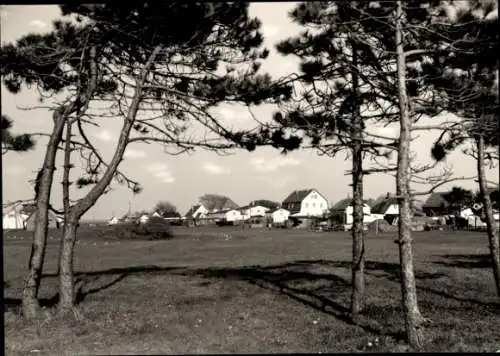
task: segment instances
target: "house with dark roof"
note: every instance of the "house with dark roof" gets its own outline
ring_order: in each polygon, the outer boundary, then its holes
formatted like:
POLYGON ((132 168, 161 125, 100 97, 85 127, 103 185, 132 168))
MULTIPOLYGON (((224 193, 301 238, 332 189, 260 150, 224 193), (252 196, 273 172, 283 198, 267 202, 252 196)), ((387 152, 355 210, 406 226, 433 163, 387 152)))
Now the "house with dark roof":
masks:
MULTIPOLYGON (((335 219, 339 222, 343 224, 350 225, 353 223, 353 203, 352 198, 345 198, 336 203, 330 210, 333 215, 339 217, 339 219, 335 219)), ((363 206, 364 219, 363 220, 364 223, 369 223, 374 221, 370 207, 365 200, 363 206)))
POLYGON ((206 216, 209 211, 201 204, 196 204, 191 207, 188 212, 184 215, 184 219, 197 219, 206 217, 206 216))
POLYGON ((297 190, 293 192, 286 198, 282 201, 281 208, 290 211, 291 217, 306 217, 321 216, 328 211, 328 200, 315 189, 311 188, 312 189, 297 190))
POLYGON ((423 212, 428 216, 441 216, 443 215, 452 214, 453 212, 452 204, 446 199, 447 192, 433 192, 428 198, 422 207, 423 212))
POLYGON ((399 215, 399 204, 398 199, 389 195, 383 199, 376 202, 371 209, 371 213, 374 219, 375 220, 379 219, 383 219, 387 221, 391 224, 399 215))
POLYGON ((375 203, 371 209, 371 213, 373 214, 384 215, 399 215, 399 203, 396 197, 388 197, 375 203))

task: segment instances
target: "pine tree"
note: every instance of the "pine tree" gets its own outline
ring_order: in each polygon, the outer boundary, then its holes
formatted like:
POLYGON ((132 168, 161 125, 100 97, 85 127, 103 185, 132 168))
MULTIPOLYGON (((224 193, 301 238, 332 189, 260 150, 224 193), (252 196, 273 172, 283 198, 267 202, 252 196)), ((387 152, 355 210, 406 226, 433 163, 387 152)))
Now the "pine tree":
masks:
POLYGON ((25 152, 33 149, 35 145, 35 142, 32 137, 28 134, 24 134, 14 135, 11 133, 12 125, 12 120, 8 116, 1 114, 1 120, 0 127, 1 131, 2 151, 2 155, 10 151, 21 152, 25 152))
MULTIPOLYGON (((87 176, 80 179, 78 183, 92 185, 88 194, 67 209, 64 234, 59 262, 60 276, 60 311, 65 312, 72 309, 75 301, 72 263, 78 222, 81 217, 108 188, 113 177, 124 182, 124 177, 116 174, 127 145, 136 142, 158 143, 181 151, 192 150, 197 147, 215 150, 238 148, 254 149, 255 144, 248 140, 244 132, 234 132, 212 115, 210 109, 222 102, 235 102, 247 105, 262 103, 270 98, 280 99, 290 94, 289 88, 272 86, 270 76, 258 74, 259 60, 265 58, 268 52, 261 47, 262 37, 258 31, 260 22, 247 16, 248 4, 185 4, 178 2, 167 3, 158 1, 124 3, 114 1, 101 5, 62 5, 63 13, 77 15, 81 22, 77 25, 62 21, 57 22, 54 31, 46 35, 28 35, 16 43, 2 48, 2 55, 17 63, 2 69, 5 74, 4 81, 12 91, 19 90, 22 84, 34 84, 44 92, 60 92, 73 87, 66 104, 55 111, 53 131, 44 168, 48 173, 42 176, 40 187, 50 185, 53 177, 52 172, 55 155, 66 125, 66 143, 71 135, 70 126, 76 125, 81 145, 89 149, 87 176), (89 121, 97 123, 104 118, 88 109, 92 101, 97 98, 109 102, 110 116, 121 117, 123 121, 116 150, 110 163, 104 162, 85 133, 84 124, 89 121), (188 129, 201 128, 209 134, 194 138, 188 129), (220 74, 219 66, 227 65, 226 74, 220 74), (65 73, 68 67, 72 68, 71 75, 65 73)), ((46 240, 46 221, 39 221, 34 236, 36 243, 24 295, 25 315, 29 317, 37 314, 36 297, 38 290, 46 240)), ((47 204, 51 187, 45 189, 40 205, 47 204)), ((134 183, 132 189, 139 190, 134 183)), ((65 164, 65 170, 72 166, 65 164)))
POLYGON ((500 244, 499 237, 495 230, 491 200, 488 192, 485 167, 488 161, 498 161, 499 136, 498 109, 499 100, 498 89, 498 62, 497 58, 498 48, 498 2, 494 1, 463 3, 459 9, 451 7, 441 15, 447 19, 439 27, 439 31, 448 35, 440 40, 445 45, 452 43, 453 47, 449 50, 440 54, 438 65, 424 67, 428 80, 440 94, 440 104, 450 112, 463 118, 460 122, 446 129, 435 143, 431 152, 434 158, 439 161, 444 159, 446 155, 464 143, 471 142, 474 147, 472 151, 465 151, 476 160, 478 181, 481 200, 484 207, 492 266, 498 296, 500 297, 500 244), (487 152, 488 148, 493 148, 493 152, 487 152))

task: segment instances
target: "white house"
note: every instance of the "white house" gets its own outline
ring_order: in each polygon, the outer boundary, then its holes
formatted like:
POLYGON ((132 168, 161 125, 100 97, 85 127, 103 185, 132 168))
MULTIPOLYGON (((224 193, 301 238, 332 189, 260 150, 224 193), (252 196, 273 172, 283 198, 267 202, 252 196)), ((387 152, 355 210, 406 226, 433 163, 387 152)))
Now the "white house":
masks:
POLYGON ((399 215, 399 205, 397 199, 393 197, 387 197, 387 198, 375 204, 371 209, 371 214, 375 220, 380 219, 391 219, 399 215))
POLYGON ((150 217, 148 214, 145 214, 141 215, 139 219, 139 223, 144 224, 149 221, 150 217))
POLYGON ((107 223, 109 225, 114 225, 119 223, 121 221, 115 216, 111 218, 107 223))
POLYGON ((24 229, 26 225, 26 222, 29 216, 29 215, 24 214, 17 209, 14 208, 9 210, 3 215, 3 228, 4 230, 13 229, 24 229))
POLYGON ((466 209, 462 209, 459 214, 460 217, 467 219, 471 216, 475 215, 472 209, 470 208, 464 208, 466 209))
MULTIPOLYGON (((352 198, 345 198, 336 203, 331 209, 333 213, 341 218, 341 222, 345 225, 349 225, 349 226, 353 224, 353 211, 352 198)), ((370 223, 376 219, 376 217, 372 215, 371 207, 365 202, 363 205, 363 222, 366 224, 370 223)))
MULTIPOLYGON (((367 203, 363 204, 363 223, 367 224, 372 222, 376 220, 377 218, 376 216, 372 215, 370 206, 367 203)), ((345 223, 348 225, 353 224, 353 207, 354 206, 350 205, 346 207, 345 212, 345 223)))
POLYGON ((250 217, 260 216, 264 217, 266 214, 270 209, 266 207, 259 205, 248 205, 250 206, 245 206, 240 208, 242 219, 246 220, 252 218, 250 217))
POLYGON ((184 219, 196 219, 205 218, 209 212, 202 204, 198 204, 192 206, 189 211, 185 214, 184 219))
POLYGON ((282 208, 279 208, 271 212, 272 219, 273 223, 283 223, 287 221, 290 215, 290 211, 287 210, 282 208))
POLYGON ((321 216, 328 211, 328 200, 320 194, 316 189, 307 189, 293 192, 282 202, 281 207, 289 211, 292 217, 306 217, 321 216))
POLYGON ((214 212, 207 213, 206 217, 210 219, 213 219, 217 221, 223 221, 232 222, 239 221, 243 219, 243 217, 241 213, 238 209, 230 209, 228 210, 221 210, 214 212))

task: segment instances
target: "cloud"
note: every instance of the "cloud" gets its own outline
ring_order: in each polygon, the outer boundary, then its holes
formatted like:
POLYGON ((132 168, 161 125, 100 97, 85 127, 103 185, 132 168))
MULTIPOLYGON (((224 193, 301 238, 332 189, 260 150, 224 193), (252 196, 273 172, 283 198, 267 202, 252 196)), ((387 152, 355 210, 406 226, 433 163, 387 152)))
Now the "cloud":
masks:
POLYGON ((124 154, 125 159, 126 158, 133 159, 138 158, 142 158, 146 157, 146 153, 144 151, 132 149, 127 149, 124 154))
POLYGON ((230 170, 228 168, 217 165, 211 162, 207 162, 202 166, 202 170, 203 170, 208 174, 212 175, 216 175, 229 174, 230 172, 230 170))
POLYGON ((21 166, 16 166, 8 165, 10 166, 5 165, 4 168, 3 168, 6 174, 6 175, 13 176, 21 175, 21 174, 26 172, 26 168, 25 168, 21 166))
POLYGON ((271 24, 266 24, 261 27, 261 31, 265 39, 273 38, 274 37, 281 31, 281 27, 271 24))
POLYGON ((154 174, 156 178, 160 179, 162 182, 167 183, 174 183, 176 180, 174 176, 168 171, 159 171, 161 172, 157 172, 154 174))
POLYGON ((157 178, 161 181, 165 183, 173 183, 177 180, 176 179, 170 171, 168 165, 162 162, 157 162, 146 166, 146 170, 154 174, 152 175, 157 178))
POLYGON ((32 21, 29 24, 29 26, 35 27, 40 30, 45 29, 48 27, 48 24, 45 22, 37 19, 32 21))
POLYGON ((258 179, 268 186, 275 189, 283 189, 290 184, 296 180, 292 177, 288 176, 272 177, 272 178, 268 176, 262 176, 258 179))
POLYGON ((280 168, 288 166, 300 165, 301 161, 295 158, 289 157, 278 158, 274 158, 269 160, 261 157, 255 158, 250 161, 250 163, 257 171, 264 172, 272 172, 276 171, 280 168))
POLYGON ((104 129, 97 134, 94 136, 98 139, 105 142, 110 142, 115 140, 111 133, 108 131, 104 129))

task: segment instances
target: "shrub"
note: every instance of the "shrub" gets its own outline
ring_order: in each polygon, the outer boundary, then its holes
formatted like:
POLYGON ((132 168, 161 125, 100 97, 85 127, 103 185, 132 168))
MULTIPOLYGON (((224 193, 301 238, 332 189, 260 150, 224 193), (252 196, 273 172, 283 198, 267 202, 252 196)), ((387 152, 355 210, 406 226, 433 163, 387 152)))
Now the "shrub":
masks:
POLYGON ((132 222, 121 224, 116 226, 116 234, 117 238, 122 239, 157 240, 162 240, 169 239, 173 237, 172 229, 170 225, 167 221, 162 218, 157 217, 153 217, 145 223, 143 224, 130 223, 132 222))

